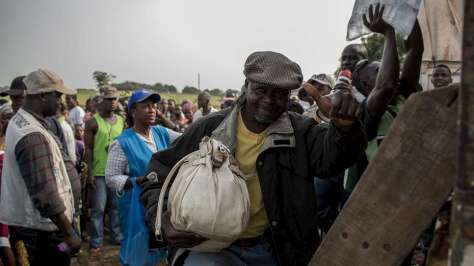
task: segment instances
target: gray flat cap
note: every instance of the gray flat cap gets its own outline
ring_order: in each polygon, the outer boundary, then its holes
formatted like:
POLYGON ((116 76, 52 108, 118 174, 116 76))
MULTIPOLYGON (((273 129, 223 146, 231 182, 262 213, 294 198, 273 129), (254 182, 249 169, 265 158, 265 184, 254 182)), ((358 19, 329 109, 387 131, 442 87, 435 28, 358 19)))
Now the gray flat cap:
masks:
POLYGON ((267 85, 271 87, 288 89, 290 90, 298 88, 302 84, 303 78, 302 72, 300 66, 296 63, 292 61, 282 54, 268 51, 253 52, 246 60, 244 70, 244 74, 249 81, 267 85))

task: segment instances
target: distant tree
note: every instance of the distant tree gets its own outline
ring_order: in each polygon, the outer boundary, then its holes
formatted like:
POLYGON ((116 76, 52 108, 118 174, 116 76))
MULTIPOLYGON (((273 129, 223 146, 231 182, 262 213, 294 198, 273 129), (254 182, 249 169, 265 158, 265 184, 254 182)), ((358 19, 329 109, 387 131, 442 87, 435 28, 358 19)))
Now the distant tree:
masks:
POLYGON ((210 95, 215 96, 222 96, 223 94, 222 90, 218 89, 219 88, 215 88, 209 91, 209 93, 210 95))
MULTIPOLYGON (((372 60, 376 60, 380 61, 382 57, 383 53, 384 45, 384 36, 379 34, 373 34, 366 37, 361 38, 362 44, 366 47, 368 54, 368 59, 372 61, 372 60)), ((406 52, 405 46, 404 45, 404 41, 402 36, 396 33, 396 43, 400 61, 401 63, 406 52)))
POLYGON ((199 94, 201 92, 198 88, 191 86, 185 86, 182 91, 182 94, 199 94))
POLYGON ((135 90, 140 89, 154 90, 152 85, 147 84, 143 83, 136 82, 130 81, 124 81, 126 82, 111 84, 119 90, 122 91, 126 91, 130 92, 135 90))
POLYGON ((164 91, 165 90, 164 92, 171 93, 178 93, 178 92, 177 88, 173 85, 165 84, 163 87, 164 91))
POLYGON ((236 97, 239 93, 239 91, 238 90, 228 89, 225 92, 225 96, 228 97, 236 97))
POLYGON ((89 88, 77 88, 76 91, 79 92, 95 92, 96 90, 97 89, 89 88))
POLYGON ((163 92, 163 84, 158 82, 156 83, 152 86, 152 90, 158 92, 163 92))
POLYGON ((112 81, 116 76, 112 74, 106 72, 100 71, 94 71, 92 75, 94 80, 96 83, 97 87, 100 87, 106 85, 110 85, 112 81))

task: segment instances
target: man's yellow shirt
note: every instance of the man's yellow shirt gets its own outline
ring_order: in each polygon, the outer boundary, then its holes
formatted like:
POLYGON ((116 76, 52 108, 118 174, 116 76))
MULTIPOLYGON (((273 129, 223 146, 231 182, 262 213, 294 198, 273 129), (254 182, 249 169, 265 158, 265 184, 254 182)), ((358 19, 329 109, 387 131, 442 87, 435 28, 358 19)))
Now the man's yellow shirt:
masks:
POLYGON ((237 134, 236 138, 237 142, 235 156, 236 159, 239 163, 240 169, 247 178, 246 182, 250 200, 250 211, 251 209, 250 219, 247 227, 239 238, 252 238, 262 235, 269 225, 267 215, 264 206, 261 188, 256 167, 256 161, 266 137, 266 131, 259 134, 254 133, 248 130, 243 121, 240 113, 239 112, 237 124, 237 134))

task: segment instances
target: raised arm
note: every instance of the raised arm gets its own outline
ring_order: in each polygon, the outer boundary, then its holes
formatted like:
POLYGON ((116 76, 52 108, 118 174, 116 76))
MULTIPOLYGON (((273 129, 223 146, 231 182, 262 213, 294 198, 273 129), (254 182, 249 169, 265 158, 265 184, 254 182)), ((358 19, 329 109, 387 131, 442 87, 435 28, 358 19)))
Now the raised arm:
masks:
POLYGON ((422 34, 421 29, 417 20, 416 21, 414 27, 405 44, 407 51, 403 65, 400 78, 400 86, 399 90, 401 94, 407 98, 411 93, 416 92, 417 84, 418 86, 420 76, 422 59, 424 50, 423 38, 422 34))
POLYGON ((374 11, 373 5, 370 5, 368 14, 369 20, 364 13, 363 18, 365 26, 374 32, 385 35, 384 48, 381 65, 377 77, 374 89, 372 91, 369 95, 367 101, 367 110, 370 115, 374 117, 378 117, 382 116, 390 102, 396 94, 398 89, 399 65, 398 54, 396 44, 395 31, 393 27, 385 22, 382 17, 384 10, 384 6, 377 4, 374 11))

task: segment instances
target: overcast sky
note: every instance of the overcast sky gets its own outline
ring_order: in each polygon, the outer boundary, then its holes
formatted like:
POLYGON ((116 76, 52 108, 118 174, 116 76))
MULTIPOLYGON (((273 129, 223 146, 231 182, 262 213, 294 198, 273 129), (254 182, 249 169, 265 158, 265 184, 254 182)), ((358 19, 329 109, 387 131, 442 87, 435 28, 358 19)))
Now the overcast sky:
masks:
POLYGON ((173 84, 180 89, 186 85, 197 86, 197 73, 201 73, 201 88, 240 88, 244 80, 242 72, 244 61, 251 52, 259 50, 271 50, 283 53, 302 67, 305 78, 315 73, 331 73, 336 69, 341 50, 347 43, 344 39, 354 0, 296 0, 290 1, 268 0, 55 0, 0 0, 0 85, 7 85, 15 76, 28 73, 38 68, 48 68, 60 74, 68 85, 75 88, 84 87, 93 87, 92 72, 96 70, 106 71, 117 76, 115 82, 129 80, 153 84, 157 82, 173 84))

